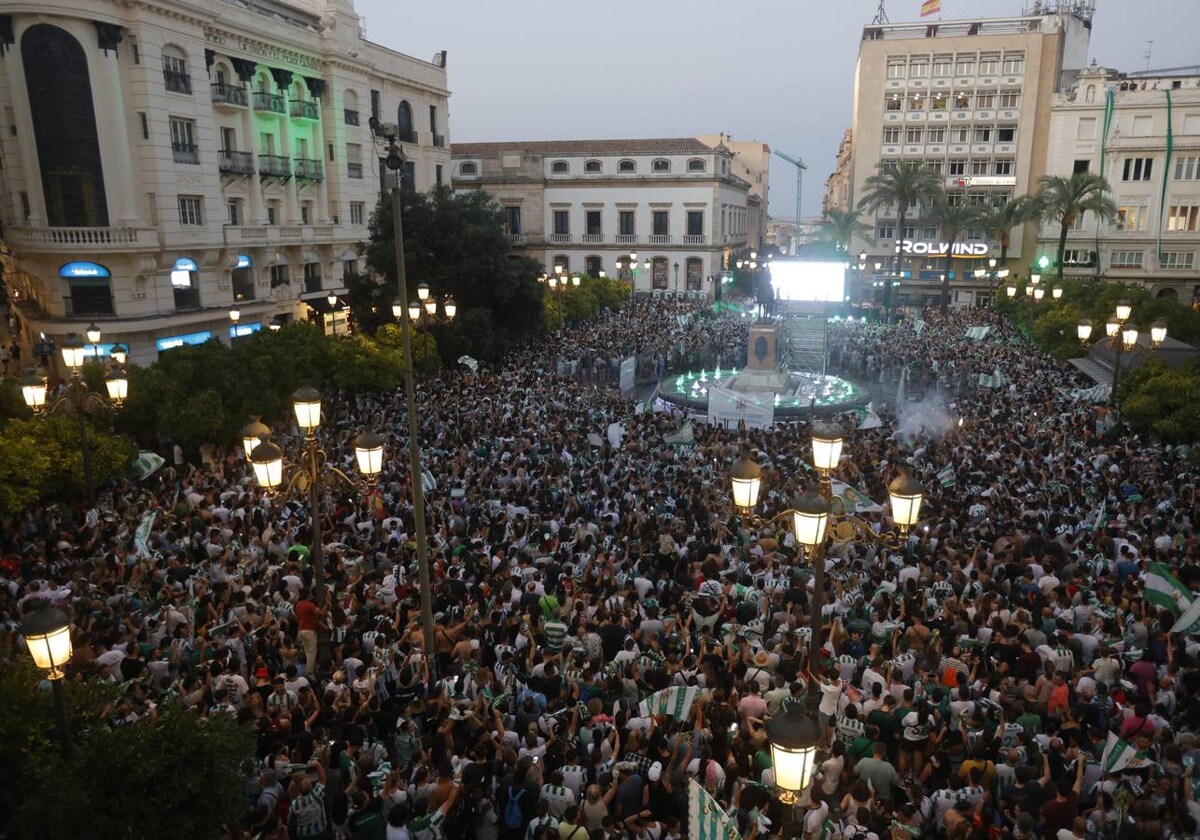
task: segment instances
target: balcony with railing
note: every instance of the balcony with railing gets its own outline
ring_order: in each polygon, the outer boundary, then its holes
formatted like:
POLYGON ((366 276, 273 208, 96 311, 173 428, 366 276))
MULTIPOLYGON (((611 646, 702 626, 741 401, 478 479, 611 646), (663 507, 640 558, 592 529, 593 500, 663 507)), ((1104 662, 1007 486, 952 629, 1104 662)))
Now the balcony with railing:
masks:
POLYGON ((96 252, 111 252, 149 250, 157 250, 160 246, 157 229, 151 228, 71 227, 5 227, 5 238, 8 244, 32 252, 67 252, 81 250, 96 252))
POLYGON ((648 237, 648 243, 651 245, 668 245, 672 244, 672 235, 653 234, 648 237))
POLYGON ((695 245, 702 246, 707 244, 707 236, 703 234, 687 234, 683 236, 682 245, 695 245))
POLYGON ((347 177, 351 179, 363 179, 363 164, 360 162, 347 162, 347 177))
POLYGON ((297 179, 316 181, 323 180, 323 165, 320 159, 298 158, 294 159, 294 174, 297 179))
POLYGON ((637 244, 637 234, 617 234, 615 238, 615 244, 622 245, 633 245, 637 244))
POLYGON ((247 106, 248 102, 246 87, 229 85, 222 83, 215 83, 210 86, 212 101, 216 105, 222 105, 243 108, 247 106))
POLYGON ((358 110, 348 109, 344 109, 344 124, 349 125, 356 126, 360 125, 360 118, 358 110))
POLYGON ((270 155, 260 154, 258 158, 259 174, 265 176, 286 178, 291 176, 290 162, 287 157, 278 155, 270 155))
POLYGON ((280 114, 286 113, 285 100, 284 95, 261 92, 253 92, 252 102, 254 111, 262 111, 280 114))
POLYGON ((604 244, 604 235, 600 233, 588 233, 582 235, 582 244, 604 244))
POLYGON ((433 133, 433 146, 441 148, 446 146, 445 140, 445 136, 441 134, 433 133))
POLYGON ((192 91, 190 77, 187 73, 164 68, 163 73, 165 86, 168 91, 190 95, 192 91))
POLYGON ((412 144, 416 144, 418 142, 417 133, 414 129, 399 129, 397 136, 398 141, 412 144))
POLYGON ((199 163, 198 148, 194 144, 174 142, 172 144, 173 159, 175 163, 184 164, 190 164, 194 165, 199 163))
POLYGON ((253 153, 247 151, 225 150, 219 150, 218 164, 219 170, 223 174, 252 175, 254 171, 253 153))
POLYGON ((506 236, 509 244, 516 246, 521 246, 525 245, 527 241, 527 237, 525 234, 517 233, 507 233, 506 236))
POLYGON ((319 119, 319 103, 311 101, 292 101, 290 111, 291 117, 310 120, 315 120, 319 119))
POLYGON ((553 233, 548 237, 551 244, 571 244, 571 234, 567 233, 553 233))
POLYGON ((72 294, 63 296, 64 316, 68 317, 97 316, 115 316, 115 309, 111 291, 107 286, 84 287, 73 288, 72 294))

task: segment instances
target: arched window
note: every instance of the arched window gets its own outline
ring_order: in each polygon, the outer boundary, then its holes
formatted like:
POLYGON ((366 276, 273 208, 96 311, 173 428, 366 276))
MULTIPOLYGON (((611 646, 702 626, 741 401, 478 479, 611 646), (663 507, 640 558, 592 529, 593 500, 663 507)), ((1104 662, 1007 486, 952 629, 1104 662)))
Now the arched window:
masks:
POLYGON ((602 268, 602 260, 600 256, 591 255, 585 258, 585 273, 589 276, 594 277, 598 277, 602 268))
POLYGON ((570 270, 570 263, 568 255, 556 255, 553 259, 553 266, 557 266, 561 265, 564 273, 569 272, 570 270))
POLYGON ((569 164, 565 161, 560 160, 558 161, 554 161, 551 166, 551 170, 552 174, 568 174, 569 170, 569 164))
POLYGON ((670 161, 666 159, 655 159, 652 164, 652 172, 659 173, 669 172, 671 168, 670 161))
POLYGON ((652 275, 651 280, 653 289, 668 289, 670 284, 669 275, 669 263, 667 257, 654 257, 652 263, 652 275))
POLYGON ((401 100, 397 113, 398 139, 403 142, 416 143, 416 133, 414 125, 412 109, 409 103, 405 100, 401 100))
POLYGON ((702 290, 703 268, 703 262, 701 258, 695 257, 691 257, 686 260, 686 288, 689 290, 702 290))
POLYGON ((186 53, 178 46, 169 44, 164 46, 162 52, 162 58, 164 81, 165 86, 168 91, 184 94, 191 94, 191 83, 187 68, 186 53))
POLYGON ((21 52, 40 170, 47 225, 53 226, 108 226, 109 220, 92 93, 86 55, 80 43, 66 31, 50 24, 34 24, 22 35, 21 52))
POLYGON ((358 126, 360 124, 359 115, 359 108, 357 91, 347 89, 344 93, 343 99, 344 117, 345 124, 358 126))
POLYGON ((472 162, 462 162, 459 167, 459 174, 463 176, 474 176, 478 174, 478 168, 476 163, 472 162))
POLYGON ((632 173, 636 171, 636 165, 634 160, 623 160, 619 162, 618 167, 619 172, 624 173, 632 173))
POLYGON ((1178 301, 1178 292, 1175 288, 1167 287, 1158 291, 1156 297, 1163 299, 1174 301, 1178 301))
POLYGON ((589 173, 593 174, 602 172, 602 163, 598 160, 590 160, 585 163, 585 173, 589 173))
POLYGON ((698 159, 690 159, 687 164, 687 168, 688 172, 704 172, 706 169, 706 164, 705 160, 696 158, 698 159))

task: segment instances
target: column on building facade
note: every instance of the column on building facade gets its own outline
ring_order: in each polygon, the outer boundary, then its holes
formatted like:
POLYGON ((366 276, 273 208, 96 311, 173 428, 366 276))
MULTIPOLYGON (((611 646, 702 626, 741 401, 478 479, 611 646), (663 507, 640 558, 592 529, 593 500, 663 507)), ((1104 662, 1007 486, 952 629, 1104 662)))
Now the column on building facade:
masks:
POLYGON ((25 224, 35 227, 46 225, 46 210, 39 169, 35 133, 28 99, 23 62, 19 46, 20 35, 16 37, 17 44, 6 49, 5 62, 21 160, 21 169, 29 202, 30 214, 25 224))
POLYGON ((135 191, 136 180, 133 166, 123 88, 120 76, 118 50, 92 50, 89 64, 96 71, 93 75, 93 91, 96 125, 105 168, 105 187, 116 221, 115 226, 139 226, 140 220, 135 191))
MULTIPOLYGON (((265 207, 262 194, 262 187, 257 156, 263 152, 260 148, 254 154, 254 162, 253 171, 249 179, 247 219, 248 223, 253 226, 260 226, 266 223, 265 207)), ((254 127, 254 118, 252 109, 248 108, 243 111, 242 118, 242 131, 248 149, 253 149, 257 141, 257 137, 254 127)))

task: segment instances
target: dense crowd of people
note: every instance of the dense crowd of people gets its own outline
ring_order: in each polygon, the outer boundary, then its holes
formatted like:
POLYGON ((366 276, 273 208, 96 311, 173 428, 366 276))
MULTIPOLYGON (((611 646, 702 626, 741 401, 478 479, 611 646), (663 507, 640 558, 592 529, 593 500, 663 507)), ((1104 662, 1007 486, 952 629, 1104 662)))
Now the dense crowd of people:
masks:
MULTIPOLYGON (((824 555, 828 607, 812 615, 812 562, 782 523, 759 525, 733 515, 728 494, 729 465, 748 447, 764 469, 763 521, 785 509, 795 492, 816 486, 806 423, 736 430, 693 423, 693 437, 675 435, 684 419, 672 410, 638 411, 614 389, 582 385, 552 360, 650 351, 677 359, 706 347, 735 358, 746 343, 746 320, 735 312, 700 314, 693 304, 634 304, 515 354, 501 366, 453 370, 418 386, 435 618, 432 650, 418 616, 419 584, 402 399, 325 399, 323 439, 332 461, 351 467, 350 439, 363 427, 387 430, 388 461, 373 493, 328 493, 323 511, 326 593, 314 592, 306 504, 260 491, 238 447, 200 467, 164 468, 143 483, 115 486, 96 509, 36 508, 7 528, 0 615, 10 630, 28 610, 50 603, 73 614, 75 653, 68 679, 121 684, 120 723, 150 720, 155 704, 178 703, 204 716, 231 714, 257 732, 257 752, 245 762, 247 814, 229 838, 675 840, 688 835, 688 788, 694 781, 717 800, 744 837, 802 836, 807 840, 1195 838, 1200 816, 1193 767, 1200 750, 1200 642, 1172 628, 1189 598, 1163 603, 1151 580, 1164 565, 1185 591, 1200 588, 1194 470, 1182 452, 1128 436, 1071 391, 1083 385, 1071 369, 1040 354, 999 317, 977 309, 925 314, 920 324, 836 323, 830 337, 831 366, 867 381, 904 376, 915 388, 878 410, 883 427, 850 432, 836 477, 878 502, 902 467, 927 490, 919 527, 897 540, 831 540, 824 555), (766 725, 817 692, 822 749, 812 785, 785 814, 775 790, 766 725), (822 642, 820 661, 806 661, 811 633, 822 642)), ((894 532, 887 508, 866 515, 878 532, 894 532)), ((301 439, 294 428, 274 439, 292 451, 301 439)))

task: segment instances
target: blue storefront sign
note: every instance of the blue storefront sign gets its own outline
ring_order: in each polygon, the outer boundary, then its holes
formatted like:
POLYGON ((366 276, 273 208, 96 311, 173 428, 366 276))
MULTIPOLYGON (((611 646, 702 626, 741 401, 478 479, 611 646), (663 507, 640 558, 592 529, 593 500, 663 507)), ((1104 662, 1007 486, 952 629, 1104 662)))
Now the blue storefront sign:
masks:
POLYGON ((59 276, 66 279, 85 278, 107 278, 111 277, 110 271, 104 266, 97 263, 85 261, 75 261, 64 264, 60 269, 59 276))
POLYGON ((237 269, 251 268, 253 264, 250 256, 242 254, 237 255, 237 261, 235 267, 237 269))
POLYGON ((248 323, 229 326, 229 335, 230 339, 234 339, 247 336, 262 330, 262 326, 261 322, 248 323))
POLYGON ((202 344, 213 337, 211 331, 202 331, 198 332, 175 336, 161 338, 156 341, 156 347, 159 352, 180 347, 186 345, 193 345, 202 344))

